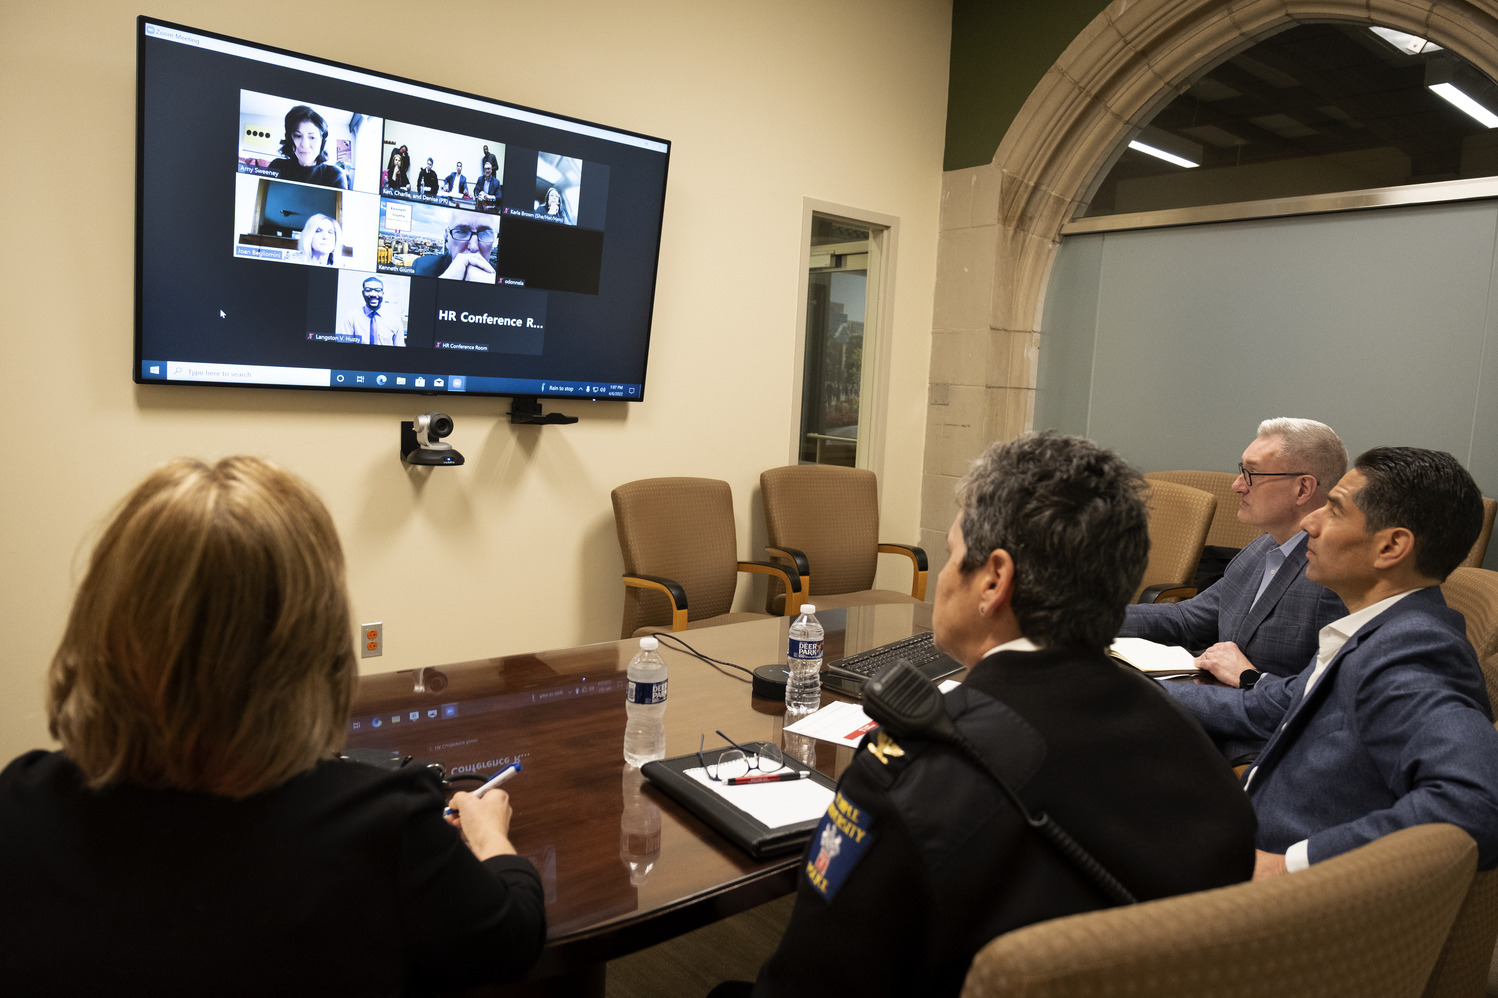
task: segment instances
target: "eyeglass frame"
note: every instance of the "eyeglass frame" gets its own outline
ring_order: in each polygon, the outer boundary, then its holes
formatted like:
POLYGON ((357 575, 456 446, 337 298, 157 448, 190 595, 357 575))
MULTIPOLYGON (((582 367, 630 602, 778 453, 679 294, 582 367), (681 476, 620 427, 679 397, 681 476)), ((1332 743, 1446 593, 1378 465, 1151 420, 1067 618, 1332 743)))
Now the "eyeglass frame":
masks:
POLYGON ((491 227, 487 231, 487 237, 483 234, 483 230, 464 224, 448 227, 447 232, 448 236, 462 242, 466 242, 470 239, 477 237, 480 243, 493 243, 497 238, 497 230, 491 227), (468 236, 458 236, 455 231, 459 228, 467 228, 469 232, 468 236))
POLYGON ((1311 477, 1315 480, 1315 476, 1305 472, 1288 472, 1276 473, 1249 471, 1240 461, 1238 465, 1239 477, 1243 478, 1248 488, 1254 487, 1254 478, 1285 477, 1296 478, 1304 476, 1311 477))
POLYGON ((714 732, 730 744, 733 748, 719 751, 718 758, 710 771, 704 755, 705 733, 700 735, 698 755, 701 768, 710 781, 725 782, 724 778, 714 774, 721 766, 721 757, 731 751, 737 750, 744 755, 746 763, 751 755, 755 760, 753 765, 748 765, 746 772, 758 770, 762 773, 775 772, 785 769, 797 771, 781 753, 781 765, 775 770, 763 770, 760 765, 761 750, 748 748, 735 742, 720 730, 714 732))

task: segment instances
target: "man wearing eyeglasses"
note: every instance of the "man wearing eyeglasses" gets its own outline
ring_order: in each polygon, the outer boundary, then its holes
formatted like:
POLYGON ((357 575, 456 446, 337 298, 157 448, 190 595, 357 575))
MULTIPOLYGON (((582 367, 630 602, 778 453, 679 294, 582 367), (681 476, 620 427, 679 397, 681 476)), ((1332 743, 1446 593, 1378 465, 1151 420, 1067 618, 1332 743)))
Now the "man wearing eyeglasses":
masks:
POLYGON ((371 275, 362 282, 360 292, 365 304, 356 312, 344 316, 339 329, 339 341, 375 345, 404 347, 406 343, 406 333, 403 324, 391 315, 392 309, 383 309, 385 293, 383 280, 371 275))
POLYGON ((1230 686, 1252 686, 1261 674, 1296 675, 1316 651, 1319 629, 1347 613, 1338 596, 1305 576, 1307 537, 1300 524, 1303 517, 1326 504, 1328 493, 1347 469, 1346 449, 1332 428, 1314 420, 1282 417, 1262 421, 1255 440, 1244 450, 1233 489, 1239 497, 1238 520, 1266 531, 1233 558, 1221 579, 1191 599, 1171 604, 1129 604, 1120 636, 1141 637, 1198 651, 1196 665, 1230 686))
POLYGON ((416 261, 413 272, 418 276, 494 284, 497 275, 490 259, 497 240, 498 219, 462 211, 452 211, 445 229, 445 253, 425 255, 416 261))
POLYGON ((1258 742, 1264 745, 1244 782, 1258 818, 1256 879, 1306 867, 1404 827, 1437 821, 1462 827, 1477 841, 1480 869, 1498 865, 1498 734, 1493 727, 1488 691, 1460 614, 1446 606, 1438 585, 1461 563, 1481 531, 1482 509, 1479 490, 1468 472, 1448 453, 1405 447, 1381 447, 1364 453, 1331 492, 1328 502, 1307 516, 1309 577, 1337 592, 1350 612, 1321 630, 1319 647, 1292 679, 1269 675, 1248 690, 1193 684, 1166 684, 1220 742, 1258 742))
POLYGON ((484 174, 476 182, 474 188, 474 195, 480 210, 489 213, 497 213, 499 209, 499 204, 502 194, 502 186, 500 180, 495 174, 494 167, 490 162, 486 161, 483 166, 484 174))

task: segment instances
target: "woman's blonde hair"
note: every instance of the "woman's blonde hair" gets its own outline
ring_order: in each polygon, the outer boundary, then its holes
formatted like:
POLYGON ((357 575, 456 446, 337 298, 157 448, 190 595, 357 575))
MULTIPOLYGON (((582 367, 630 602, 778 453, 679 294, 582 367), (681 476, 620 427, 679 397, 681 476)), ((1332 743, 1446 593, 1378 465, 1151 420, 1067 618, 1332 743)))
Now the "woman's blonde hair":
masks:
POLYGON ((298 235, 298 254, 302 260, 324 265, 336 265, 338 255, 342 247, 342 235, 341 226, 337 219, 321 214, 314 214, 309 217, 298 235), (312 233, 319 220, 325 221, 332 226, 334 238, 334 248, 326 257, 320 259, 314 256, 311 245, 312 233))
POLYGON ((95 547, 48 674, 49 729, 93 787, 116 783, 244 796, 275 787, 342 746, 356 668, 341 546, 329 513, 310 488, 288 472, 255 457, 230 457, 210 466, 197 460, 179 459, 156 470, 125 499, 95 547))

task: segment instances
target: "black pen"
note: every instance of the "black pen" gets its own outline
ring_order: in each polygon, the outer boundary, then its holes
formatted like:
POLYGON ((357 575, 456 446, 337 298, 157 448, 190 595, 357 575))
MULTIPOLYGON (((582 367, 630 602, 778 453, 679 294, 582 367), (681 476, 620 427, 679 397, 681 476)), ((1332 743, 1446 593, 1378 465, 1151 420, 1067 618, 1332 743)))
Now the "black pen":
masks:
POLYGON ((726 782, 730 786, 793 781, 802 779, 809 775, 809 772, 794 771, 775 774, 756 774, 739 777, 729 777, 726 782))

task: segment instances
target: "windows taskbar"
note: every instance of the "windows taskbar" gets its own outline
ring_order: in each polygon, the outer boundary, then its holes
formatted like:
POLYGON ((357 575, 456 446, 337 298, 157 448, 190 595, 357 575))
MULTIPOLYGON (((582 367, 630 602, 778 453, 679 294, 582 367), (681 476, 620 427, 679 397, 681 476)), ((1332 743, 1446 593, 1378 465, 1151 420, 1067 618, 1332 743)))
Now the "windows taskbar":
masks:
POLYGON ((141 363, 139 382, 180 382, 281 387, 299 387, 407 392, 430 394, 437 393, 588 398, 593 399, 640 399, 642 390, 640 384, 564 381, 549 379, 503 378, 448 374, 221 364, 188 361, 146 360, 141 363))

